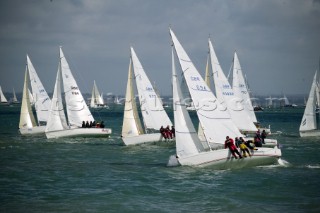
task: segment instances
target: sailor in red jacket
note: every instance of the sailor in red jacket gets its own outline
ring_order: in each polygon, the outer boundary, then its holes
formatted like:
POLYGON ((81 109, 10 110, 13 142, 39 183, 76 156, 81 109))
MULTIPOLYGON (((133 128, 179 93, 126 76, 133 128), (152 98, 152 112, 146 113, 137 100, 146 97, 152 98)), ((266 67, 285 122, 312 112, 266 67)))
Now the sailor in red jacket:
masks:
POLYGON ((236 159, 238 158, 235 153, 237 153, 239 157, 239 158, 243 158, 242 157, 234 143, 233 139, 231 138, 228 137, 230 136, 227 136, 225 142, 225 148, 227 148, 228 147, 231 153, 236 159))

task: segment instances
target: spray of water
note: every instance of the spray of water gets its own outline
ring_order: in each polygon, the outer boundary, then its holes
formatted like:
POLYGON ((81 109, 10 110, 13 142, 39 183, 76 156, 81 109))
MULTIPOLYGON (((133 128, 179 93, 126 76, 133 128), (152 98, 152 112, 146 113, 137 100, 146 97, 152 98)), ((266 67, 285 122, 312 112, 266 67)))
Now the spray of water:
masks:
POLYGON ((169 158, 167 165, 169 167, 179 166, 179 163, 176 157, 176 155, 171 155, 169 158))

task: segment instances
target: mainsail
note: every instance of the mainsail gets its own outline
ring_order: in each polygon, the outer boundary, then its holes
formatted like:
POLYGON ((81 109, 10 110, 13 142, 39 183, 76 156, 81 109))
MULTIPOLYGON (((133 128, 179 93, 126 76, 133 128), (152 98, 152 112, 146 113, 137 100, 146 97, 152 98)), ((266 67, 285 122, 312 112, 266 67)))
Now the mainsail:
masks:
POLYGON ((239 129, 241 131, 257 131, 257 129, 249 116, 245 110, 242 103, 243 99, 236 97, 232 88, 225 75, 222 70, 210 39, 209 38, 208 44, 209 42, 209 49, 214 81, 216 94, 218 99, 227 109, 230 114, 232 120, 239 129))
POLYGON ((204 150, 201 143, 196 131, 193 125, 190 117, 186 109, 183 98, 181 90, 179 86, 179 80, 178 80, 175 68, 174 55, 172 48, 172 78, 173 96, 174 118, 175 127, 176 147, 176 152, 178 157, 185 157, 195 155, 204 150))
POLYGON ((64 91, 68 118, 69 125, 74 127, 81 127, 83 121, 93 122, 95 120, 94 119, 86 104, 84 99, 72 74, 67 61, 65 57, 61 48, 60 46, 60 65, 64 91))
POLYGON ((239 98, 241 100, 243 100, 244 109, 250 117, 253 122, 257 122, 257 120, 251 101, 249 92, 243 74, 238 57, 236 52, 234 53, 233 64, 233 89, 235 96, 239 98))
POLYGON ((133 66, 134 74, 136 82, 137 89, 139 96, 140 106, 142 113, 144 124, 146 129, 152 129, 159 130, 161 126, 165 126, 169 125, 171 126, 172 124, 169 118, 164 109, 161 101, 159 97, 155 91, 140 62, 133 48, 131 46, 131 55, 133 66))
POLYGON ((27 68, 29 72, 30 79, 32 91, 32 97, 30 97, 30 102, 35 105, 36 115, 37 113, 37 119, 39 124, 42 122, 47 122, 48 116, 49 116, 49 112, 51 105, 51 101, 42 83, 39 78, 35 69, 28 55, 27 56, 27 68))

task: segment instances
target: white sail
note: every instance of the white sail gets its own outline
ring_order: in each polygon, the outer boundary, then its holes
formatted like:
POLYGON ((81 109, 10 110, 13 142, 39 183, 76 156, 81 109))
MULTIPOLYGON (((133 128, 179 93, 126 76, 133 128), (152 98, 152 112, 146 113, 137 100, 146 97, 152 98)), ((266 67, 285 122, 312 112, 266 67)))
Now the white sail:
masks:
POLYGON ((146 129, 152 129, 159 130, 161 126, 165 126, 169 125, 171 126, 172 124, 170 120, 163 107, 159 97, 155 91, 141 64, 133 48, 131 46, 131 55, 136 83, 137 89, 139 96, 140 106, 142 113, 144 124, 146 129))
POLYGON ((234 124, 230 117, 229 113, 224 109, 218 101, 197 70, 187 54, 171 29, 170 28, 170 32, 175 49, 182 69, 183 75, 186 81, 193 102, 194 102, 197 114, 200 122, 203 128, 204 134, 208 142, 212 142, 221 144, 225 144, 224 143, 226 136, 235 137, 242 136, 238 129, 234 124))
POLYGON ((141 124, 137 109, 136 104, 133 86, 132 67, 132 62, 130 58, 130 60, 128 74, 128 78, 126 91, 125 102, 124 113, 122 129, 122 137, 129 137, 136 136, 140 135, 144 133, 141 124))
POLYGON ((35 104, 33 96, 30 90, 28 88, 29 97, 31 105, 34 105, 35 104))
POLYGON ((59 62, 59 67, 57 73, 55 85, 52 100, 50 111, 47 123, 45 132, 51 132, 61 130, 68 129, 62 101, 61 90, 61 65, 59 62))
POLYGON ((320 106, 320 87, 318 86, 320 86, 318 81, 316 84, 316 102, 318 109, 320 106))
POLYGON ((27 56, 27 65, 29 73, 32 91, 32 97, 30 97, 31 103, 35 105, 35 108, 37 116, 38 123, 43 122, 47 122, 51 105, 51 101, 35 69, 28 55, 27 56))
POLYGON ((193 125, 190 117, 186 109, 181 90, 179 86, 179 81, 175 69, 174 55, 172 49, 172 78, 173 96, 174 118, 175 127, 176 147, 176 152, 177 156, 182 158, 198 154, 202 151, 205 151, 199 139, 196 131, 193 125))
POLYGON ((81 127, 83 121, 93 122, 95 120, 94 119, 90 111, 87 106, 78 86, 72 74, 67 61, 62 51, 62 49, 60 46, 60 60, 61 72, 66 103, 66 107, 67 111, 69 125, 73 127, 81 127))
POLYGON ((248 114, 253 122, 257 122, 257 120, 251 101, 250 94, 249 94, 245 79, 244 78, 240 63, 236 52, 234 53, 233 66, 233 89, 235 96, 239 98, 239 99, 244 101, 243 102, 244 109, 248 114))
POLYGON ((317 76, 317 72, 316 70, 312 84, 309 95, 307 103, 302 120, 300 126, 299 130, 302 131, 312 130, 317 129, 316 116, 316 98, 317 76))
POLYGON ((94 82, 93 88, 92 90, 92 94, 91 98, 90 107, 97 107, 98 105, 102 105, 104 104, 101 96, 95 81, 94 82))
POLYGON ((13 89, 13 95, 12 102, 14 103, 18 103, 18 102, 14 88, 13 89))
POLYGON ((236 96, 235 96, 234 92, 229 83, 228 80, 223 72, 211 42, 209 38, 208 44, 209 42, 209 49, 214 81, 216 93, 218 99, 223 105, 227 107, 227 111, 230 113, 232 120, 239 129, 241 131, 257 131, 257 129, 253 122, 246 111, 244 110, 243 103, 242 105, 243 100, 236 96))
POLYGON ((26 67, 24 82, 23 92, 22 96, 22 100, 20 116, 19 127, 20 129, 25 128, 32 128, 36 126, 36 122, 33 114, 30 102, 28 90, 28 68, 26 67))
POLYGON ((103 105, 104 105, 104 101, 103 94, 102 92, 99 98, 100 104, 103 105))
POLYGON ((6 98, 3 93, 1 86, 0 87, 0 102, 3 103, 7 103, 8 102, 6 98))
POLYGON ((267 103, 266 105, 268 105, 266 106, 270 108, 273 107, 273 99, 270 95, 267 99, 266 97, 267 103))
MULTIPOLYGON (((206 68, 205 77, 205 81, 208 87, 209 89, 210 87, 210 79, 211 75, 210 77, 209 64, 209 54, 207 58, 206 68)), ((198 130, 198 135, 201 141, 206 141, 205 136, 203 131, 203 127, 202 127, 200 122, 199 121, 198 130)))

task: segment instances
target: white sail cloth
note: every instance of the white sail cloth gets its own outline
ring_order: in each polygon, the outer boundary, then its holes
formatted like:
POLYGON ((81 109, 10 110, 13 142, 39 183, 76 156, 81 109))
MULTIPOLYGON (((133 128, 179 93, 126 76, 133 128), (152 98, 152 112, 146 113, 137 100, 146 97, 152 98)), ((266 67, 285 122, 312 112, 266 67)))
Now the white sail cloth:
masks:
POLYGON ((317 129, 316 116, 316 100, 317 94, 316 96, 317 78, 317 70, 316 72, 313 79, 313 80, 308 99, 304 113, 300 126, 299 131, 305 131, 317 129))
POLYGON ((193 102, 194 102, 197 114, 200 122, 203 128, 204 134, 208 142, 224 144, 226 136, 235 137, 242 136, 239 130, 232 121, 228 111, 225 110, 218 101, 197 70, 182 46, 176 37, 172 30, 170 30, 170 34, 180 63, 184 78, 185 78, 193 102))
POLYGON ((233 90, 228 80, 223 72, 211 42, 209 38, 208 44, 209 42, 209 49, 212 68, 215 87, 216 95, 219 101, 227 110, 230 114, 231 118, 234 123, 239 129, 241 131, 257 131, 257 129, 253 122, 247 113, 244 109, 242 102, 243 100, 236 96, 235 95, 233 90))
POLYGON ((167 126, 167 125, 171 126, 172 124, 169 118, 164 109, 161 101, 159 97, 155 91, 140 62, 133 48, 131 46, 131 55, 133 66, 134 74, 136 82, 137 89, 139 97, 140 105, 145 127, 147 129, 152 129, 159 130, 161 126, 167 126))

